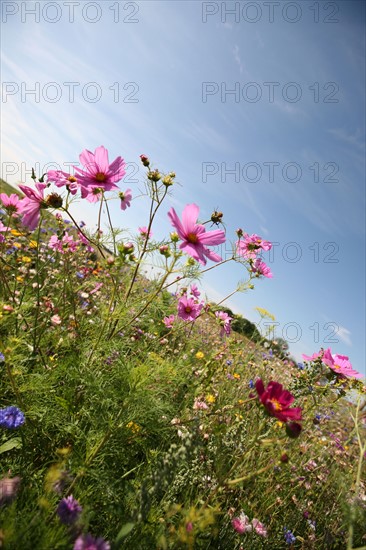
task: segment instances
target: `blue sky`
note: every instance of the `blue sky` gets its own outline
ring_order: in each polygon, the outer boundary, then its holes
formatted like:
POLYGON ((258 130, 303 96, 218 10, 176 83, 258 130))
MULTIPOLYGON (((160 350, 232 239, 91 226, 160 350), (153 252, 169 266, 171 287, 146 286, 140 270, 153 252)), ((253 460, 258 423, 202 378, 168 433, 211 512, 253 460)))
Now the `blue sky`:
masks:
MULTIPOLYGON (((291 350, 299 360, 302 353, 313 353, 323 346, 350 357, 355 369, 365 374, 365 99, 365 3, 357 1, 319 2, 233 2, 166 1, 110 2, 2 2, 2 177, 12 183, 30 183, 29 172, 33 165, 41 170, 49 163, 77 163, 80 151, 106 145, 112 161, 119 154, 131 165, 121 188, 132 187, 135 197, 142 186, 144 172, 138 163, 141 152, 149 156, 162 171, 175 170, 179 184, 158 217, 154 233, 162 238, 170 229, 166 213, 172 204, 179 213, 187 203, 199 204, 201 220, 207 220, 217 206, 224 214, 228 239, 233 241, 238 227, 277 243, 269 260, 274 279, 257 281, 256 290, 235 296, 226 304, 253 321, 260 320, 253 308, 261 306, 276 316, 275 336, 283 336, 291 342, 291 350)), ((232 264, 206 274, 203 286, 210 299, 218 301, 235 288, 244 273, 232 264)), ((117 203, 111 207, 115 226, 134 229, 147 223, 147 203, 136 199, 132 208, 122 213, 117 203)), ((93 227, 95 211, 79 202, 74 213, 93 227)))

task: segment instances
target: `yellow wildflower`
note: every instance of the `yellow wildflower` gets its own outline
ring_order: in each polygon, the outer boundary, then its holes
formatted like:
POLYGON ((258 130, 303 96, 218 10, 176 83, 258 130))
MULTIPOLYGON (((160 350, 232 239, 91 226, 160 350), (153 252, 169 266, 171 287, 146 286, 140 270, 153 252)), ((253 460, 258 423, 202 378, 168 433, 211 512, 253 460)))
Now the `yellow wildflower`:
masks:
POLYGON ((200 351, 196 353, 195 357, 200 360, 201 359, 205 358, 204 357, 204 353, 200 351))
POLYGON ((131 421, 125 426, 132 431, 132 433, 136 434, 140 432, 141 431, 141 427, 139 425, 132 421, 131 421))
POLYGON ((273 321, 275 320, 275 316, 269 312, 265 309, 260 307, 257 307, 255 308, 261 316, 262 317, 267 317, 273 320, 273 321))

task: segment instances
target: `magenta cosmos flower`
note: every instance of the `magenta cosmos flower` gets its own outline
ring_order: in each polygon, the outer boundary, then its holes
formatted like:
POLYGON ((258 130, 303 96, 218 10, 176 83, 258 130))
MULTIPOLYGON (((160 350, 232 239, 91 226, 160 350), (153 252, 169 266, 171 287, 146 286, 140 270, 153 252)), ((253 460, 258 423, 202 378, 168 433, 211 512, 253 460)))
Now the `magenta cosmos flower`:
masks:
POLYGON ((206 245, 212 246, 221 244, 225 242, 225 232, 222 230, 215 230, 207 232, 203 224, 196 224, 199 212, 199 207, 195 204, 188 204, 184 209, 182 215, 182 221, 179 220, 178 216, 172 207, 168 213, 171 223, 177 231, 179 238, 183 241, 179 248, 191 256, 197 261, 204 265, 206 264, 206 257, 215 262, 223 260, 219 255, 208 249, 206 245))
POLYGON ((362 378, 362 374, 355 370, 353 368, 348 356, 345 356, 337 354, 332 354, 331 349, 327 348, 326 350, 321 349, 319 352, 315 353, 312 356, 302 355, 305 361, 313 361, 320 357, 323 363, 336 373, 339 377, 344 378, 362 378))
POLYGON ((99 200, 102 191, 120 190, 115 184, 122 179, 125 174, 125 161, 119 156, 109 165, 108 151, 104 146, 96 147, 94 154, 86 149, 81 153, 79 157, 84 169, 74 167, 77 173, 77 180, 81 187, 81 194, 82 198, 86 198, 89 202, 95 202, 99 200))
POLYGON ((40 209, 47 206, 44 196, 44 190, 47 186, 47 184, 41 183, 37 183, 35 184, 37 191, 25 185, 19 185, 19 189, 27 196, 19 202, 19 210, 22 215, 22 223, 28 227, 31 231, 35 229, 39 221, 40 217, 40 209))
POLYGON ((178 306, 178 316, 184 320, 189 321, 194 321, 199 315, 203 307, 203 304, 197 304, 193 298, 189 298, 186 296, 184 296, 179 299, 178 306))
POLYGON ((214 316, 218 319, 219 323, 222 328, 221 329, 220 336, 229 335, 230 335, 231 331, 231 322, 233 318, 229 316, 226 312, 222 311, 216 311, 214 316))
POLYGON ((255 275, 257 277, 261 276, 261 275, 268 278, 272 278, 274 276, 273 275, 269 267, 263 261, 258 258, 253 262, 251 269, 251 270, 255 275))
POLYGON ((0 199, 3 204, 5 209, 9 215, 17 215, 21 209, 19 207, 20 201, 19 195, 15 194, 8 195, 4 193, 0 193, 0 199))
POLYGON ((166 328, 172 328, 173 325, 175 320, 175 316, 173 314, 165 317, 164 317, 162 322, 165 324, 166 328))
POLYGON ((283 389, 282 384, 271 380, 265 390, 263 382, 260 378, 255 384, 257 392, 261 402, 265 407, 271 416, 278 418, 282 422, 301 420, 301 407, 290 408, 290 406, 293 402, 295 398, 289 391, 283 389))
POLYGON ((121 201, 120 204, 120 206, 123 211, 126 210, 127 207, 130 207, 130 202, 132 199, 132 190, 128 188, 126 191, 122 192, 119 193, 119 197, 121 201))
POLYGON ((77 178, 69 173, 59 170, 51 170, 47 172, 47 180, 54 183, 57 187, 61 187, 66 186, 68 190, 71 194, 75 195, 79 187, 78 183, 77 178))
POLYGON ((250 235, 248 234, 244 234, 242 239, 238 240, 236 244, 237 253, 242 256, 248 259, 255 259, 261 250, 267 251, 272 248, 272 244, 268 241, 263 240, 262 238, 255 234, 250 235))

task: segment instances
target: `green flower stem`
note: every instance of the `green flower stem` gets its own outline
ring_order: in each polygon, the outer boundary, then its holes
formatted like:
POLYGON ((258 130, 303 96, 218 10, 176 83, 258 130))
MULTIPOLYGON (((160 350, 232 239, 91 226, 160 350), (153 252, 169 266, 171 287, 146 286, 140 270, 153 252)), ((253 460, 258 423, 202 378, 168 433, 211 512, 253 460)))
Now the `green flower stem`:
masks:
POLYGON ((153 185, 153 194, 151 198, 150 210, 149 219, 149 223, 147 229, 147 235, 144 241, 143 248, 141 252, 138 260, 136 264, 135 269, 131 278, 130 284, 125 296, 124 301, 126 305, 130 295, 135 282, 136 277, 140 267, 147 248, 148 242, 148 236, 149 236, 153 221, 158 210, 167 193, 167 188, 165 188, 164 194, 159 201, 157 189, 153 185), (154 210, 154 204, 157 200, 157 205, 154 210))
POLYGON ((72 215, 71 214, 69 210, 63 207, 60 209, 62 210, 70 217, 78 231, 83 235, 86 240, 98 248, 98 250, 102 256, 105 259, 105 255, 99 243, 100 242, 96 242, 91 239, 85 233, 79 226, 72 215))
MULTIPOLYGON (((362 442, 359 427, 359 416, 361 399, 359 397, 355 416, 351 415, 355 425, 355 429, 358 442, 359 446, 359 458, 356 477, 354 493, 354 500, 358 497, 360 489, 362 469, 362 465, 364 457, 366 450, 366 441, 362 442)), ((351 514, 348 533, 348 537, 347 550, 352 550, 353 546, 354 523, 355 519, 355 501, 351 505, 351 514)))
POLYGON ((37 329, 38 321, 40 306, 40 289, 39 266, 39 255, 40 239, 42 220, 42 211, 41 209, 40 219, 38 225, 37 237, 36 244, 37 242, 36 253, 36 283, 37 285, 36 290, 36 304, 34 321, 33 330, 33 353, 36 353, 37 347, 37 329))
POLYGON ((167 270, 160 283, 159 287, 152 296, 142 308, 130 319, 128 323, 122 326, 117 328, 117 323, 115 322, 111 332, 108 339, 111 339, 115 333, 123 330, 132 324, 151 304, 159 294, 164 288, 165 281, 173 271, 177 258, 174 258, 170 266, 167 270))

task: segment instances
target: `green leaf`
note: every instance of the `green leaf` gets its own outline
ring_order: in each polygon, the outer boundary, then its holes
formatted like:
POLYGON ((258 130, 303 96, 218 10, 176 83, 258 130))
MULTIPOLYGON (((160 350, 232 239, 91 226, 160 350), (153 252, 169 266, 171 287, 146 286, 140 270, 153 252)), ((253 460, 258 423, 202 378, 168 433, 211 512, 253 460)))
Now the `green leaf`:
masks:
POLYGON ((122 527, 119 533, 118 534, 115 542, 119 542, 122 538, 126 537, 132 530, 134 528, 135 524, 131 522, 129 522, 122 526, 122 527))
POLYGON ((0 454, 6 452, 15 448, 19 448, 22 446, 22 442, 20 438, 12 438, 0 446, 0 454))

